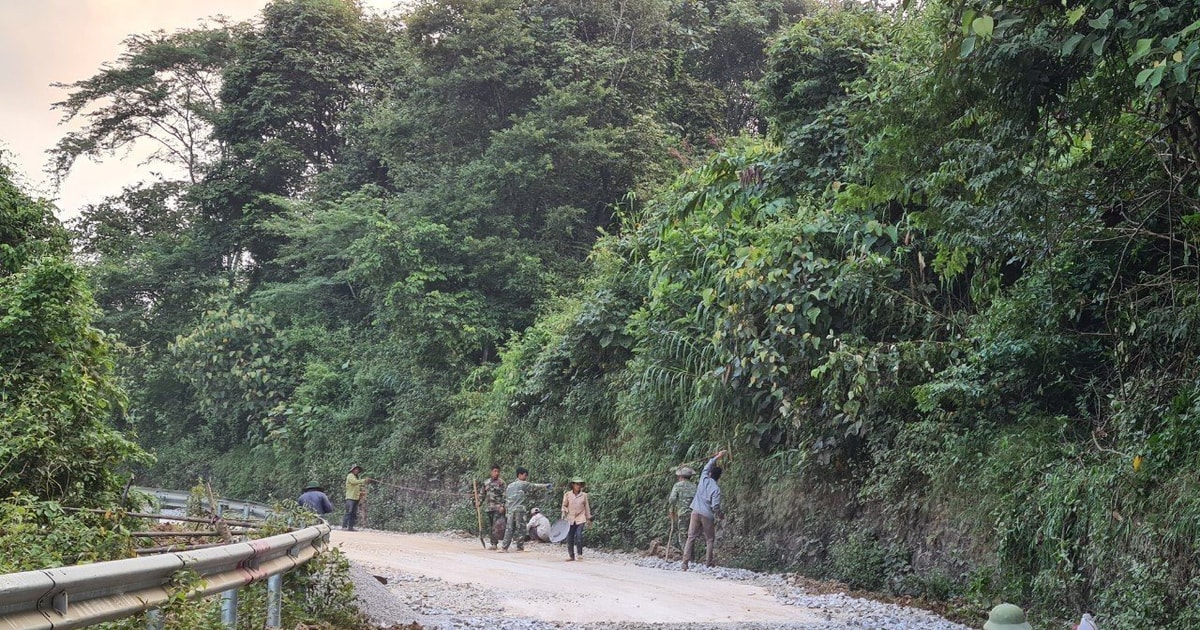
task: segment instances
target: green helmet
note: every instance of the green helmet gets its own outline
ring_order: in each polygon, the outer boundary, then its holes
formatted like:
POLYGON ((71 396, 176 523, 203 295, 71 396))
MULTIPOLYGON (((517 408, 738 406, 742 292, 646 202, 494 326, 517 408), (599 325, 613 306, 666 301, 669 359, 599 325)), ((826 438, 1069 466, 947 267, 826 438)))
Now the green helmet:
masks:
POLYGON ((1027 621, 1024 611, 1018 606, 1007 603, 1003 603, 996 606, 990 611, 988 620, 984 625, 984 630, 1032 630, 1031 626, 1027 621))

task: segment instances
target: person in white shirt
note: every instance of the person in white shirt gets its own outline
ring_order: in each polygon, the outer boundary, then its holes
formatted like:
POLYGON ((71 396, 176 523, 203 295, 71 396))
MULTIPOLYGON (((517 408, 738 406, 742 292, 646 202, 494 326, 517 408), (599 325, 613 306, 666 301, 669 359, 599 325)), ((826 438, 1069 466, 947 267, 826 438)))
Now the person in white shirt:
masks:
POLYGON ((540 509, 535 507, 531 511, 531 518, 528 523, 528 533, 531 539, 547 543, 550 539, 550 531, 551 525, 547 517, 541 513, 540 509))

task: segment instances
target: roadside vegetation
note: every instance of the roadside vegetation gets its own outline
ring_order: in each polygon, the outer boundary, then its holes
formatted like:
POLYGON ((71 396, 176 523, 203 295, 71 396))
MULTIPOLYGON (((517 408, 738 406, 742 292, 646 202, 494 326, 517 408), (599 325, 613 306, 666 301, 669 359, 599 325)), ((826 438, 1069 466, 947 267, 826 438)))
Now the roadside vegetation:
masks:
POLYGON ((534 481, 588 478, 598 518, 592 536, 611 546, 644 547, 662 529, 671 467, 731 447, 724 562, 838 578, 858 588, 950 600, 983 610, 1002 598, 1065 620, 1090 607, 1114 627, 1192 628, 1200 617, 1200 460, 1200 154, 1200 8, 1188 2, 908 2, 879 11, 859 3, 731 0, 688 1, 423 0, 384 18, 345 0, 274 0, 255 22, 131 36, 120 59, 68 87, 63 114, 85 125, 58 146, 57 169, 150 140, 181 177, 146 183, 84 210, 69 239, 42 204, 4 192, 0 234, 1 455, 1 509, 40 514, 42 501, 98 506, 115 497, 120 463, 158 484, 186 487, 202 476, 238 498, 292 498, 310 478, 336 488, 353 462, 383 481, 369 498, 371 524, 401 528, 473 527, 469 483, 492 463, 532 468, 534 481), (57 426, 85 444, 59 446, 57 426))

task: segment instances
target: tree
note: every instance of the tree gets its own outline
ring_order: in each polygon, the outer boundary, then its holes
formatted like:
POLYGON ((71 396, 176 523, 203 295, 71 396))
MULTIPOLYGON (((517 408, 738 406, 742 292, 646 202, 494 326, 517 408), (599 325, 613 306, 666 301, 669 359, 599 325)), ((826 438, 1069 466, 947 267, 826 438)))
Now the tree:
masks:
POLYGON ((141 457, 141 450, 108 423, 122 409, 125 398, 112 376, 111 341, 92 325, 95 309, 83 272, 70 262, 67 234, 55 221, 50 204, 30 199, 13 185, 8 168, 0 166, 0 364, 5 366, 0 375, 0 498, 20 493, 92 506, 106 501, 119 489, 118 466, 141 457))
POLYGON ((292 195, 302 190, 312 176, 331 168, 342 150, 354 105, 369 100, 378 88, 375 60, 386 55, 384 22, 367 16, 356 2, 345 0, 274 0, 263 9, 261 24, 240 36, 235 60, 224 68, 220 93, 221 109, 213 136, 228 149, 191 194, 201 210, 210 239, 225 244, 229 266, 249 265, 253 271, 273 258, 280 243, 258 229, 258 223, 280 213, 283 208, 271 200, 271 195, 292 195))
POLYGON ((132 35, 124 41, 125 50, 114 64, 106 64, 95 76, 69 84, 57 83, 56 87, 74 90, 67 99, 53 105, 64 112, 63 124, 82 117, 86 122, 82 131, 68 133, 53 149, 54 171, 61 180, 79 157, 98 158, 133 149, 138 143, 149 142, 155 149, 145 162, 160 162, 184 169, 188 182, 197 183, 208 164, 221 153, 222 144, 212 136, 212 127, 221 106, 219 96, 221 71, 234 58, 235 42, 241 35, 241 27, 218 21, 215 26, 167 33, 159 30, 147 35, 132 35))

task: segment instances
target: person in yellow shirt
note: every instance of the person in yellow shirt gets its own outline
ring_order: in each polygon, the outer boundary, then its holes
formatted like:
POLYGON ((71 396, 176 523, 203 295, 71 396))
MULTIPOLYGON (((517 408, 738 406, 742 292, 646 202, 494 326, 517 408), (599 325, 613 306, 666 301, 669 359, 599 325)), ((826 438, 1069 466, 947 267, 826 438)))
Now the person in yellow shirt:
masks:
POLYGON ((347 531, 354 531, 354 526, 357 521, 357 513, 359 505, 365 494, 365 485, 371 479, 360 476, 362 472, 362 467, 356 464, 351 469, 346 479, 345 490, 345 514, 342 521, 342 528, 347 531))
POLYGON ((582 560, 583 548, 583 529, 593 521, 587 492, 583 492, 584 480, 580 478, 570 479, 570 490, 564 493, 562 504, 562 517, 570 524, 566 541, 569 555, 567 561, 582 560))

